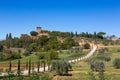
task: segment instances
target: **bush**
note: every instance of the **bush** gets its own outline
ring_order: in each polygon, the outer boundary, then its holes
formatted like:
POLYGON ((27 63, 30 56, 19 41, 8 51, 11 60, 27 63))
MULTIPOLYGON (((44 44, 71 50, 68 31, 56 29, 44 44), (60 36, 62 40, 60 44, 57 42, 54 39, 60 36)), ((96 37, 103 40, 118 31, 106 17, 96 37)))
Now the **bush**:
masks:
POLYGON ((110 61, 111 60, 110 56, 109 56, 105 54, 100 53, 100 54, 97 55, 96 58, 102 60, 106 61, 110 61))
POLYGON ((52 71, 55 71, 55 74, 62 75, 67 75, 70 68, 71 69, 72 68, 70 64, 67 62, 63 60, 56 60, 52 62, 52 71))
POLYGON ((91 44, 88 43, 84 44, 84 49, 90 49, 90 45, 91 44))
POLYGON ((120 69, 120 58, 116 58, 113 63, 113 65, 116 69, 120 69))
POLYGON ((92 71, 100 72, 101 71, 105 71, 105 66, 103 62, 95 61, 91 62, 90 63, 90 67, 92 71))
POLYGON ((13 54, 13 59, 20 59, 21 58, 21 54, 17 52, 13 54))
POLYGON ((38 53, 36 54, 39 58, 40 59, 45 59, 45 53, 38 53))
POLYGON ((120 52, 120 49, 117 49, 117 52, 120 52))
POLYGON ((31 54, 32 52, 30 50, 26 50, 23 54, 25 56, 27 56, 31 54))

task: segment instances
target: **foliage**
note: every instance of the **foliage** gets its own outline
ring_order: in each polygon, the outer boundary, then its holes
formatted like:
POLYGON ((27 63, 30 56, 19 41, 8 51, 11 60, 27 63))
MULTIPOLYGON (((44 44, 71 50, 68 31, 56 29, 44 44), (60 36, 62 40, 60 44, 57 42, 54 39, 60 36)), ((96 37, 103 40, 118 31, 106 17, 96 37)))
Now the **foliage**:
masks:
POLYGON ((90 80, 97 80, 95 77, 95 76, 92 71, 89 72, 90 80))
POLYGON ((4 47, 2 47, 4 46, 0 44, 0 52, 2 52, 4 47))
POLYGON ((11 50, 9 49, 4 50, 4 53, 1 55, 5 56, 3 58, 3 60, 11 59, 13 56, 13 54, 11 50))
POLYGON ((37 55, 39 59, 45 59, 46 57, 44 56, 48 53, 40 52, 35 54, 37 55))
POLYGON ((21 54, 18 52, 14 53, 13 54, 13 59, 20 59, 21 58, 21 54))
POLYGON ((46 54, 46 60, 50 61, 56 59, 58 59, 58 52, 52 49, 53 50, 48 51, 46 54))
MULTIPOLYGON (((106 80, 105 76, 103 71, 101 71, 98 73, 99 80, 101 80, 106 80)), ((96 79, 95 75, 94 75, 93 71, 91 71, 87 74, 89 74, 90 78, 89 77, 90 80, 98 80, 98 79, 96 79)))
POLYGON ((32 43, 27 47, 32 51, 36 51, 37 49, 37 44, 36 43, 32 43))
POLYGON ((101 71, 105 71, 105 64, 103 62, 95 61, 91 61, 90 64, 90 69, 93 71, 100 72, 101 71))
POLYGON ((58 38, 54 37, 50 37, 48 42, 47 43, 46 50, 56 49, 54 50, 56 50, 60 48, 61 44, 61 42, 56 39, 58 38))
POLYGON ((104 71, 100 71, 99 74, 99 80, 106 80, 106 79, 104 75, 104 71))
POLYGON ((70 64, 70 63, 67 62, 63 60, 56 60, 52 62, 52 71, 56 71, 54 72, 58 75, 64 75, 68 74, 69 69, 71 69, 72 68, 70 64))
POLYGON ((28 72, 29 77, 31 73, 31 58, 29 58, 29 63, 28 72))
POLYGON ((73 48, 71 47, 76 45, 76 44, 74 40, 75 39, 70 38, 66 38, 63 43, 66 49, 73 48))
POLYGON ((39 48, 46 46, 49 39, 47 36, 41 36, 37 41, 38 47, 41 47, 39 48))
POLYGON ((120 52, 120 49, 117 49, 117 52, 120 52))
POLYGON ((117 69, 120 69, 120 58, 116 58, 113 62, 113 66, 117 69))
POLYGON ((32 31, 30 32, 31 36, 37 36, 39 34, 35 31, 32 31))
POLYGON ((88 43, 84 44, 84 49, 90 49, 90 45, 91 44, 88 43))
POLYGON ((22 54, 25 56, 27 56, 31 54, 32 52, 29 50, 24 50, 26 51, 22 54))
POLYGON ((109 51, 108 48, 102 48, 97 51, 100 53, 104 53, 109 51))
POLYGON ((96 57, 97 59, 106 61, 110 61, 111 60, 110 56, 109 56, 105 54, 101 53, 102 54, 98 54, 96 57))

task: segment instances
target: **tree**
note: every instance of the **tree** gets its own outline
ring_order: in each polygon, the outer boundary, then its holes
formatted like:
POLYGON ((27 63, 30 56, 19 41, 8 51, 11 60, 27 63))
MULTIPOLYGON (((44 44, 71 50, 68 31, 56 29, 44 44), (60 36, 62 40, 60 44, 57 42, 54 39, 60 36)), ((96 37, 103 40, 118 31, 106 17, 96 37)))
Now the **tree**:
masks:
POLYGON ((105 71, 105 66, 103 62, 97 61, 91 61, 90 64, 90 69, 93 71, 100 72, 101 71, 105 71))
POLYGON ((21 74, 20 65, 20 60, 18 60, 18 73, 17 71, 18 75, 19 79, 20 77, 20 72, 21 74))
POLYGON ((76 45, 75 41, 73 40, 75 39, 70 38, 66 38, 63 42, 65 48, 68 49, 76 45))
POLYGON ((62 60, 56 60, 52 62, 52 71, 56 71, 54 72, 58 75, 64 75, 68 74, 69 69, 72 69, 72 66, 70 65, 71 64, 66 61, 62 60))
POLYGON ((35 31, 32 31, 30 32, 31 36, 37 36, 39 34, 35 31))
POLYGON ((9 37, 7 33, 6 35, 6 39, 7 41, 9 37))
POLYGON ((18 52, 14 53, 12 54, 14 55, 12 55, 14 59, 20 59, 21 58, 21 54, 18 52))
POLYGON ((2 47, 4 46, 0 44, 0 52, 2 52, 4 47, 2 47))
POLYGON ((31 58, 29 58, 29 65, 28 69, 29 67, 28 72, 29 77, 31 73, 31 58))
POLYGON ((27 47, 32 51, 38 50, 37 49, 37 44, 36 43, 32 43, 27 47))
POLYGON ((90 45, 91 44, 88 43, 84 44, 84 49, 90 49, 90 45))
POLYGON ((44 48, 42 47, 46 46, 49 39, 47 36, 41 36, 37 41, 38 46, 44 48))
POLYGON ((102 39, 103 39, 103 36, 107 33, 103 32, 99 32, 98 34, 97 32, 97 36, 102 39))
POLYGON ((12 35, 13 34, 9 33, 9 39, 12 39, 12 35))
POLYGON ((48 53, 47 51, 46 57, 47 61, 49 61, 53 60, 58 59, 58 52, 52 49, 52 51, 51 49, 48 53))
POLYGON ((96 58, 100 60, 109 61, 111 60, 110 56, 109 56, 105 54, 101 53, 97 55, 96 58))
POLYGON ((116 58, 113 62, 113 66, 117 69, 120 69, 120 58, 116 58))
POLYGON ((55 49, 55 50, 59 49, 61 43, 62 42, 58 41, 56 37, 51 37, 48 42, 46 48, 47 46, 47 50, 55 49))

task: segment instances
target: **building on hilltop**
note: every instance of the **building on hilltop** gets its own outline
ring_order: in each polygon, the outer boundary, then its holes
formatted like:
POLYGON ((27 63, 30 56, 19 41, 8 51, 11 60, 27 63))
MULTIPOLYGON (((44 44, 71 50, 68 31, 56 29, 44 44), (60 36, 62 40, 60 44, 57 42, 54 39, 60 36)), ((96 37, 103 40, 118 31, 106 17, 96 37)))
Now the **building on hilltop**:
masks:
POLYGON ((43 31, 41 27, 36 27, 37 33, 39 33, 35 36, 30 35, 26 34, 21 34, 21 37, 19 38, 26 38, 37 39, 42 36, 46 36, 49 37, 49 34, 48 33, 43 31))
POLYGON ((43 32, 41 27, 37 27, 38 36, 37 34, 38 37, 45 36, 49 36, 47 32, 43 32))

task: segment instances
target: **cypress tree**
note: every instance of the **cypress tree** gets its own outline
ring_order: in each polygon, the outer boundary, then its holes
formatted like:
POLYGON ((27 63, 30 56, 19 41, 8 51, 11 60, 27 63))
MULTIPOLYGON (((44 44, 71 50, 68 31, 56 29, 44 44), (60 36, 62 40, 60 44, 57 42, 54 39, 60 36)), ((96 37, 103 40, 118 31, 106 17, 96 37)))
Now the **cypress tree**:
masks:
POLYGON ((6 40, 8 40, 8 34, 6 34, 6 40))
POLYGON ((40 64, 40 60, 38 60, 37 65, 38 68, 37 71, 39 74, 40 64))
POLYGON ((20 77, 20 58, 18 61, 18 77, 20 77))
POLYGON ((26 61, 26 71, 28 68, 28 58, 26 61))
POLYGON ((34 62, 32 62, 32 73, 34 70, 34 62))
POLYGON ((29 68, 28 73, 30 77, 31 71, 31 57, 29 60, 29 68))
POLYGON ((11 59, 9 62, 9 72, 11 72, 11 66, 12 68, 11 59))
POLYGON ((44 71, 45 73, 45 67, 46 63, 44 59, 43 63, 44 71))

